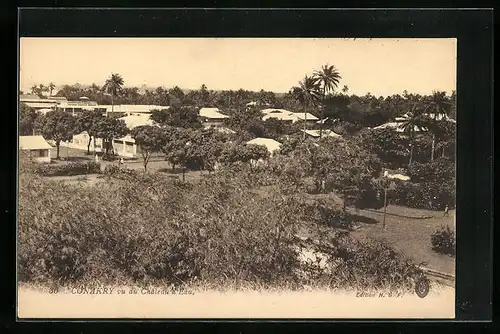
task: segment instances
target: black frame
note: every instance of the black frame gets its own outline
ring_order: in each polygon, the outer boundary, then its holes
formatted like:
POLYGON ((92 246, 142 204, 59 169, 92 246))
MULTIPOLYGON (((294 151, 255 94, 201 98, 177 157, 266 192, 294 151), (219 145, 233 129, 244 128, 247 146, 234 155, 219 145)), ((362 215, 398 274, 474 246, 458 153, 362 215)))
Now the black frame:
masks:
MULTIPOLYGON (((445 37, 458 38, 457 83, 458 112, 457 139, 457 208, 456 319, 466 321, 482 321, 492 318, 492 253, 493 199, 492 195, 493 131, 493 10, 402 10, 312 10, 298 9, 294 10, 224 9, 215 10, 193 9, 124 9, 106 10, 97 8, 89 10, 28 8, 19 10, 19 36, 96 37, 213 37, 378 37, 421 37, 445 37)), ((8 250, 8 268, 12 270, 9 283, 0 285, 9 297, 3 301, 9 314, 16 318, 15 271, 16 228, 15 224, 17 196, 12 196, 6 209, 1 211, 5 217, 1 235, 8 250)), ((17 89, 10 85, 8 99, 11 104, 9 115, 13 118, 3 133, 10 149, 2 161, 10 175, 16 175, 17 137, 14 125, 17 120, 12 110, 17 107, 17 89)), ((16 178, 10 178, 8 184, 11 195, 16 193, 16 178)), ((12 63, 9 69, 11 76, 17 78, 17 67, 12 63)), ((51 324, 35 323, 22 326, 43 328, 51 324)), ((370 321, 351 320, 366 329, 366 322, 379 321, 374 319, 370 321)), ((430 328, 428 324, 414 324, 419 331, 430 328)), ((177 321, 169 321, 169 330, 178 327, 177 321)), ((80 329, 89 328, 91 324, 78 323, 80 329)), ((18 48, 17 37, 9 39, 18 48)), ((295 325, 305 331, 310 326, 295 325)), ((406 322, 417 322, 397 320, 399 326, 406 322)), ((180 320, 189 324, 193 320, 180 320)), ((18 53, 14 58, 17 64, 18 53)), ((104 321, 111 324, 117 321, 104 321)))

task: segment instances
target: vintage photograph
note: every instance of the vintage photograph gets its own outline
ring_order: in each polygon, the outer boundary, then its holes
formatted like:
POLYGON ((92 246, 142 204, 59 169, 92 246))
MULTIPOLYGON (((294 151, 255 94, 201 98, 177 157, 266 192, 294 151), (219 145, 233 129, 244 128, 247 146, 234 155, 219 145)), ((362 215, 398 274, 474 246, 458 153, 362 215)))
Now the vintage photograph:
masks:
POLYGON ((456 83, 457 39, 440 38, 406 39, 378 38, 70 38, 21 37, 19 59, 17 310, 20 318, 455 318, 456 83))

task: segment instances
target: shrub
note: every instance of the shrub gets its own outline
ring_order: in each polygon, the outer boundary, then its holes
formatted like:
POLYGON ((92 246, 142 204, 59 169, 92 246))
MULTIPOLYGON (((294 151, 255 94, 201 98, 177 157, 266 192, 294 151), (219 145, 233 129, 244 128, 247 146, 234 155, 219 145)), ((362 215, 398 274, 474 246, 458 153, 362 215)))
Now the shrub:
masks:
POLYGON ((351 229, 353 224, 351 216, 349 215, 340 208, 332 206, 331 204, 324 200, 315 200, 311 203, 307 203, 302 204, 304 209, 302 210, 305 214, 302 218, 304 221, 308 221, 316 224, 329 226, 330 227, 334 227, 347 229, 351 229))
POLYGON ((46 176, 69 176, 89 174, 100 173, 100 165, 94 161, 84 162, 85 163, 77 162, 72 162, 67 164, 61 165, 42 165, 38 166, 36 170, 39 175, 46 176))
POLYGON ((455 163, 445 158, 438 158, 433 161, 426 163, 414 163, 408 168, 407 172, 410 177, 412 182, 417 183, 426 183, 435 182, 441 184, 445 181, 454 179, 455 173, 455 163))
POLYGON ((447 205, 451 208, 455 208, 455 201, 456 191, 454 182, 448 181, 443 183, 429 182, 422 183, 402 182, 398 182, 397 188, 393 191, 390 192, 390 199, 392 203, 413 208, 418 208, 432 210, 442 210, 447 205))
POLYGON ((293 282, 294 268, 298 265, 292 243, 292 239, 299 215, 295 203, 274 194, 266 198, 257 199, 243 189, 237 182, 226 179, 206 178, 193 185, 185 185, 166 178, 151 176, 125 182, 111 178, 105 185, 98 184, 93 188, 81 188, 43 181, 38 178, 23 177, 20 192, 20 229, 19 280, 24 281, 46 282, 59 281, 63 282, 95 279, 112 281, 123 277, 130 281, 141 282, 148 280, 178 284, 187 283, 196 277, 211 282, 223 279, 234 281, 258 282, 264 284, 285 280, 293 282))
POLYGON ((354 285, 362 289, 376 289, 380 288, 401 289, 410 289, 413 283, 413 279, 418 275, 422 275, 422 270, 409 259, 398 253, 389 245, 378 240, 370 239, 364 242, 355 241, 351 236, 345 236, 337 242, 337 248, 334 256, 339 259, 338 263, 336 267, 337 275, 345 279, 349 282, 355 282, 354 285))
POLYGON ((448 226, 442 226, 431 235, 431 242, 433 250, 440 253, 453 256, 455 253, 455 248, 456 244, 455 235, 454 231, 448 226))
MULTIPOLYGON (((344 213, 329 207, 327 201, 312 203, 314 211, 297 195, 291 196, 284 194, 277 185, 270 185, 265 193, 257 197, 250 192, 247 183, 236 174, 216 174, 192 183, 182 183, 157 174, 139 173, 111 168, 107 170, 108 180, 91 187, 80 187, 45 181, 38 175, 23 168, 20 175, 19 196, 19 232, 18 273, 20 282, 51 283, 74 283, 165 284, 188 285, 199 279, 205 287, 246 284, 263 287, 272 286, 296 287, 311 280, 312 272, 299 262, 296 235, 303 222, 321 222, 325 228, 350 222, 344 213), (300 268, 310 274, 304 279, 299 276, 300 268)), ((358 287, 398 287, 407 282, 415 267, 387 246, 371 243, 362 243, 348 237, 334 236, 330 241, 334 246, 327 251, 337 269, 323 274, 322 278, 334 286, 347 287, 354 284, 358 287)))
POLYGON ((319 281, 325 282, 333 288, 350 289, 358 289, 364 291, 374 289, 378 290, 383 289, 391 292, 412 290, 415 278, 424 276, 422 269, 411 260, 397 252, 390 246, 384 242, 372 239, 360 241, 355 239, 347 233, 337 233, 330 237, 324 237, 322 241, 323 246, 316 247, 316 250, 321 252, 327 256, 327 266, 322 269, 312 263, 306 266, 306 270, 314 277, 312 284, 319 281))

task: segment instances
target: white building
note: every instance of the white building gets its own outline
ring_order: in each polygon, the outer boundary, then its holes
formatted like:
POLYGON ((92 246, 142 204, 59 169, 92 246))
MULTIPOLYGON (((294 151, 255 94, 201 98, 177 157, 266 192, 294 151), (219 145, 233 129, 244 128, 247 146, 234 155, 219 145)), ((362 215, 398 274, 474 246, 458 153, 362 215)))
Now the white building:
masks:
POLYGON ((260 145, 266 147, 267 150, 272 154, 276 152, 280 149, 282 144, 272 139, 268 138, 262 138, 258 137, 260 138, 255 138, 247 142, 246 144, 260 145))
POLYGON ((216 127, 220 127, 223 125, 223 121, 228 118, 230 117, 221 113, 220 114, 220 109, 216 108, 201 108, 199 111, 199 116, 205 128, 216 127))
POLYGON ((51 163, 51 156, 50 151, 52 147, 42 136, 19 136, 19 148, 24 151, 28 151, 35 161, 42 163, 51 163))
MULTIPOLYGON (((61 145, 64 146, 76 149, 87 150, 87 146, 89 142, 90 135, 85 131, 73 136, 71 141, 67 142, 61 142, 61 145)), ((101 138, 92 138, 91 144, 89 148, 91 152, 103 152, 103 142, 101 138)))
POLYGON ((268 108, 270 109, 264 109, 261 111, 264 115, 263 114, 262 120, 264 121, 268 119, 273 118, 286 122, 291 123, 295 123, 301 121, 305 121, 308 123, 316 123, 319 119, 315 116, 309 113, 293 112, 283 109, 268 108))
MULTIPOLYGON (((331 137, 338 138, 342 137, 342 136, 329 129, 326 129, 322 131, 321 136, 322 138, 331 137)), ((320 138, 320 130, 301 130, 301 131, 306 133, 308 136, 317 139, 315 138, 320 138)))
POLYGON ((147 105, 135 105, 123 104, 121 105, 97 105, 94 110, 99 111, 104 115, 113 116, 119 116, 119 117, 137 114, 151 114, 155 110, 168 110, 171 106, 147 105))
POLYGON ((60 100, 49 98, 41 98, 36 95, 29 95, 21 94, 19 97, 19 101, 20 103, 24 103, 28 106, 36 110, 44 109, 48 109, 55 110, 56 106, 60 103, 60 100))
MULTIPOLYGON (((401 122, 388 122, 373 128, 374 129, 384 129, 389 128, 399 133, 404 133, 405 131, 403 127, 403 123, 401 122)), ((417 133, 425 132, 428 130, 424 127, 422 127, 414 126, 414 130, 416 134, 417 133)))
MULTIPOLYGON (((140 147, 135 144, 135 140, 132 138, 130 134, 125 135, 127 136, 113 140, 113 149, 114 153, 120 156, 132 158, 137 158, 141 152, 140 147)), ((154 126, 155 124, 151 119, 149 114, 134 114, 118 118, 125 122, 127 128, 131 130, 139 126, 143 126, 147 125, 154 126)))
POLYGON ((141 152, 141 151, 140 147, 135 144, 135 141, 129 134, 119 139, 114 139, 113 142, 113 150, 115 154, 120 156, 132 158, 137 158, 141 152))

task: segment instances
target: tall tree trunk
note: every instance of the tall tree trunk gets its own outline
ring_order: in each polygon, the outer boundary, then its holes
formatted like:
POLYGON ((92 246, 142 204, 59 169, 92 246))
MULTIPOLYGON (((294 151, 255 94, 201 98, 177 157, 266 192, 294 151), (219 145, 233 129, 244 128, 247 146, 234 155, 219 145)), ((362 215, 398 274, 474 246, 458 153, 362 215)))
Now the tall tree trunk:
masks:
POLYGON ((60 141, 56 141, 56 146, 57 152, 56 159, 59 159, 60 157, 60 141))
POLYGON ((435 143, 435 134, 433 134, 432 139, 431 155, 431 161, 435 160, 434 159, 435 143))
POLYGON ((89 139, 87 147, 87 155, 90 155, 90 147, 92 140, 92 136, 89 135, 89 139))
POLYGON ((182 179, 184 183, 185 181, 185 171, 186 169, 183 165, 182 168, 182 179))
POLYGON ((305 142, 306 136, 306 123, 307 119, 306 104, 303 105, 304 113, 304 127, 303 131, 304 129, 303 139, 305 142))
MULTIPOLYGON (((111 96, 112 102, 112 115, 114 112, 114 95, 112 92, 111 96)), ((106 111, 106 116, 107 118, 108 114, 106 111)), ((107 112, 107 107, 106 110, 107 112)))
POLYGON ((413 156, 414 146, 413 141, 410 148, 410 153, 408 166, 410 166, 412 162, 413 156))
POLYGON ((326 91, 326 87, 327 86, 323 87, 323 104, 321 109, 321 113, 320 118, 321 116, 320 125, 320 138, 321 140, 322 136, 324 121, 324 111, 325 105, 326 91))

